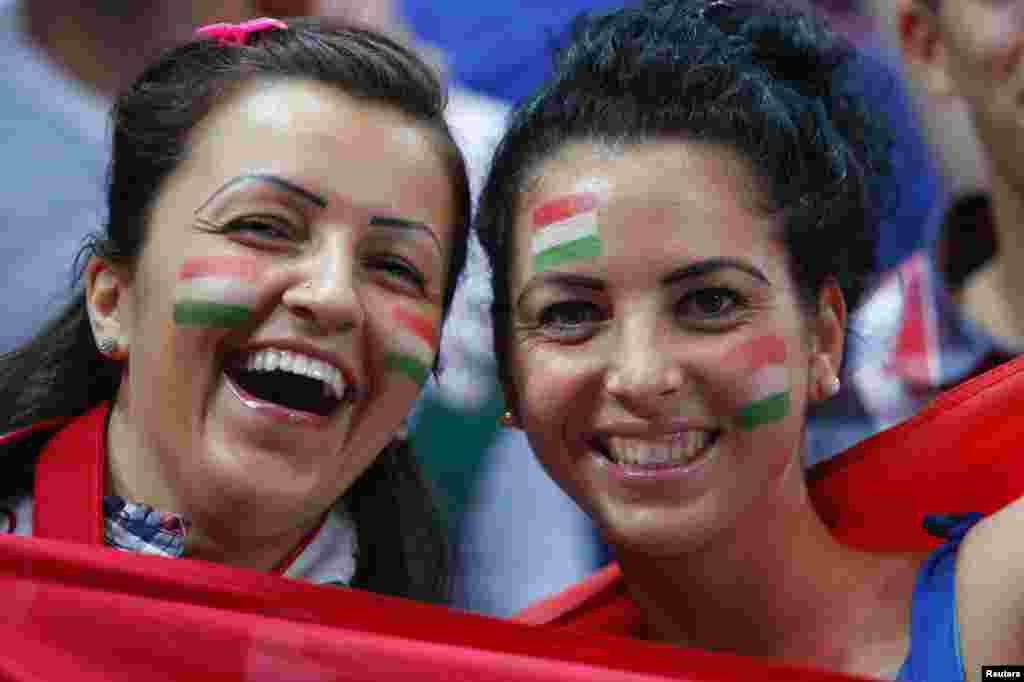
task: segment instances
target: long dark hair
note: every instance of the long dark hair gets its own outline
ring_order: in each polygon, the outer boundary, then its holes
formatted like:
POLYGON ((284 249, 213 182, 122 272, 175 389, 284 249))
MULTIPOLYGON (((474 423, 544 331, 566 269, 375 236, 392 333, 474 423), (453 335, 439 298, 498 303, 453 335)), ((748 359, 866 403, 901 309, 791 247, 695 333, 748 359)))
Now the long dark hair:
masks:
MULTIPOLYGON (((470 208, 469 185, 463 158, 443 117, 446 97, 437 75, 408 49, 385 37, 363 29, 328 25, 309 19, 288 20, 288 27, 251 34, 244 45, 226 45, 214 39, 198 39, 163 54, 117 100, 113 109, 113 146, 108 199, 109 219, 104 229, 89 240, 76 261, 76 283, 88 256, 95 255, 131 270, 147 237, 148 212, 166 179, 187 155, 190 131, 227 95, 251 80, 296 78, 322 82, 352 96, 387 105, 434 131, 451 179, 456 215, 443 302, 447 314, 465 260, 470 208)), ((402 440, 389 446, 345 496, 357 525, 360 548, 354 585, 373 591, 433 601, 444 599, 447 587, 448 557, 445 535, 410 447, 402 440)), ((76 416, 116 396, 121 376, 119 365, 97 352, 83 294, 79 286, 71 303, 32 340, 0 359, 0 430, 4 432, 45 419, 76 416)), ((28 445, 0 450, 4 472, 0 500, 31 488, 40 442, 36 438, 28 445)))
POLYGON ((789 268, 806 314, 813 315, 821 286, 831 277, 841 285, 848 308, 853 309, 871 283, 880 221, 892 202, 884 188, 891 138, 879 113, 868 111, 862 56, 814 16, 780 0, 651 0, 619 11, 578 19, 567 45, 557 54, 554 78, 518 107, 496 152, 477 212, 477 231, 492 268, 494 339, 499 376, 507 388, 513 386, 507 354, 511 306, 509 286, 510 248, 515 212, 532 172, 569 142, 586 141, 615 146, 657 141, 699 140, 728 146, 747 160, 766 188, 771 211, 783 217, 782 239, 789 255, 789 268))

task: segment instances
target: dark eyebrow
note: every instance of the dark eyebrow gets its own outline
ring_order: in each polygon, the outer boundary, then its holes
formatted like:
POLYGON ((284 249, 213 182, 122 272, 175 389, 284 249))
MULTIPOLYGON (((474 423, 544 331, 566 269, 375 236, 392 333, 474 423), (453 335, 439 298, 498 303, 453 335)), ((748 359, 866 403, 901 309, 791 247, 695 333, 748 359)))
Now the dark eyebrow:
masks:
POLYGON ((320 208, 326 208, 328 204, 327 200, 321 196, 311 192, 292 182, 278 176, 267 174, 246 174, 231 179, 211 195, 203 205, 198 208, 196 212, 200 212, 216 198, 232 187, 242 183, 255 181, 270 184, 301 197, 320 208))
POLYGON ((525 285, 516 300, 516 308, 521 307, 523 298, 533 289, 545 284, 566 288, 586 289, 596 292, 605 291, 605 285, 601 280, 584 275, 572 273, 546 272, 532 279, 525 285))
POLYGON ((714 258, 689 265, 674 271, 661 280, 663 285, 671 285, 686 279, 701 277, 725 269, 736 269, 745 273, 765 284, 771 285, 770 280, 764 275, 762 271, 754 266, 739 260, 728 258, 714 258))
POLYGON ((369 220, 369 226, 391 228, 406 231, 416 231, 423 232, 430 236, 437 247, 439 253, 444 253, 439 240, 431 228, 423 223, 404 219, 392 216, 371 216, 369 220))

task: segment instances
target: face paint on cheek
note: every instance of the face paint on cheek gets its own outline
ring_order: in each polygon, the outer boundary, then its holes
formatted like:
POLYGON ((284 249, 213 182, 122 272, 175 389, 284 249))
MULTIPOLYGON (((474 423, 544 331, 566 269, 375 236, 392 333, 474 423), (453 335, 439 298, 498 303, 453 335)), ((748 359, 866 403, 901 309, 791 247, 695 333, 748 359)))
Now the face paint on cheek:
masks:
POLYGON ((234 257, 203 257, 189 260, 181 266, 175 291, 174 318, 176 323, 183 326, 201 326, 231 328, 248 322, 256 310, 259 300, 259 283, 263 270, 253 259, 234 257))
POLYGON ((531 250, 534 271, 538 273, 574 261, 599 257, 603 252, 603 245, 599 235, 596 210, 599 203, 599 195, 591 193, 581 193, 554 200, 537 208, 532 215, 533 234, 531 240, 531 250))
POLYGON ((384 364, 387 371, 405 376, 421 387, 426 383, 436 354, 437 336, 437 315, 425 308, 411 311, 408 307, 396 306, 393 311, 393 318, 396 325, 388 340, 390 347, 385 351, 384 364))
POLYGON ((742 430, 750 431, 761 426, 776 423, 784 419, 790 412, 790 386, 788 368, 786 364, 786 348, 784 340, 777 336, 763 336, 747 342, 729 352, 724 361, 726 368, 739 368, 745 375, 742 403, 736 414, 736 422, 742 430))

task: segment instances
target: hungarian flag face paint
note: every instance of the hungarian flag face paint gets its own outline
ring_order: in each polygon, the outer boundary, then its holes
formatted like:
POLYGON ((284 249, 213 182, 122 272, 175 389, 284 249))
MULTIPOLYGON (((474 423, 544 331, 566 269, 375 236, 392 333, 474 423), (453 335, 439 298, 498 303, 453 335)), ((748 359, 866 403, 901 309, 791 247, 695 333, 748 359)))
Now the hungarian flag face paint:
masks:
POLYGON ((765 336, 748 342, 730 352, 725 361, 728 367, 748 367, 748 397, 737 413, 737 422, 741 429, 749 431, 761 426, 781 421, 790 413, 790 390, 785 343, 779 336, 765 336))
POLYGON ((435 355, 437 331, 436 316, 426 310, 412 310, 406 307, 394 307, 393 318, 396 323, 389 340, 390 348, 386 351, 384 361, 386 370, 406 376, 419 386, 423 386, 428 378, 435 355))
POLYGON ((176 324, 187 326, 234 327, 246 323, 252 316, 258 304, 259 294, 259 282, 262 269, 251 259, 232 257, 206 257, 187 261, 181 268, 175 292, 174 317, 176 324))
POLYGON ((531 243, 534 272, 540 272, 576 260, 593 258, 602 255, 602 244, 599 236, 596 211, 599 201, 598 195, 586 193, 564 197, 538 207, 532 215, 533 233, 531 243))

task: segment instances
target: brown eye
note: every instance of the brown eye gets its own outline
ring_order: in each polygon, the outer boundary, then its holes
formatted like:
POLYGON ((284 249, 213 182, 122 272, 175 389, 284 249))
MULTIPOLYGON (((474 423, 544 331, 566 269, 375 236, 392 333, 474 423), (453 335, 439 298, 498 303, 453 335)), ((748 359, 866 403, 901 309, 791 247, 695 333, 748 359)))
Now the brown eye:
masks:
POLYGON ((724 288, 707 288, 691 292, 682 298, 677 305, 677 312, 685 317, 694 317, 706 319, 712 319, 726 317, 741 307, 745 302, 741 296, 730 289, 724 288))
POLYGON ((544 333, 554 337, 566 339, 581 338, 591 334, 598 325, 607 319, 605 312, 598 306, 588 301, 566 301, 552 304, 544 308, 538 317, 539 325, 544 333))
POLYGON ((266 217, 247 217, 231 221, 220 228, 220 232, 226 234, 239 234, 263 240, 290 240, 292 236, 290 229, 281 225, 279 220, 266 217))
POLYGON ((413 285, 420 291, 426 293, 426 279, 417 268, 401 257, 390 255, 373 256, 366 261, 369 266, 413 285))

